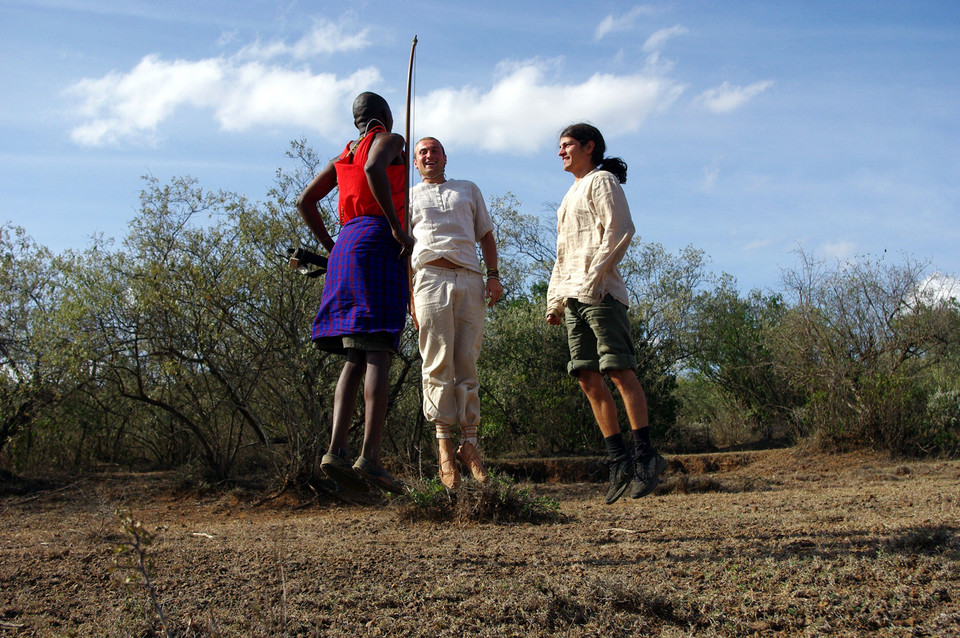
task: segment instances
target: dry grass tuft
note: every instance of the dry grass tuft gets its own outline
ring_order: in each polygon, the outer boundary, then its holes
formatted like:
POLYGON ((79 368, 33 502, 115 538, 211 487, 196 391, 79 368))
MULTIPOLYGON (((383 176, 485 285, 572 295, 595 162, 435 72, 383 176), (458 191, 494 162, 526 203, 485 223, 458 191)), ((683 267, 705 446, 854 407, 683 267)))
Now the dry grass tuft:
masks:
POLYGON ((482 522, 505 523, 528 522, 535 523, 559 521, 563 519, 558 502, 546 496, 536 496, 526 488, 520 488, 509 478, 492 472, 489 484, 481 484, 468 480, 456 491, 448 491, 436 477, 411 487, 407 493, 393 500, 397 507, 401 520, 407 522, 425 520, 437 522, 482 522))

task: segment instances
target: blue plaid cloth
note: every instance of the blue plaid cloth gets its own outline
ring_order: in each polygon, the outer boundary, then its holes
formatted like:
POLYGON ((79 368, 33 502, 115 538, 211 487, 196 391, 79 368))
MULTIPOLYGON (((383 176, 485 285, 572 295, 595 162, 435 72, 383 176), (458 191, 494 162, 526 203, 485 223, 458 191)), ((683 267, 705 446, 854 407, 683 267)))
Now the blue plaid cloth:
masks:
MULTIPOLYGON (((399 349, 400 334, 405 326, 409 292, 405 262, 399 259, 401 245, 393 238, 391 229, 385 217, 364 215, 354 218, 342 227, 329 258, 320 308, 313 324, 312 338, 338 337, 383 332, 392 336, 395 350, 399 349)), ((327 348, 341 353, 342 349, 327 348)))

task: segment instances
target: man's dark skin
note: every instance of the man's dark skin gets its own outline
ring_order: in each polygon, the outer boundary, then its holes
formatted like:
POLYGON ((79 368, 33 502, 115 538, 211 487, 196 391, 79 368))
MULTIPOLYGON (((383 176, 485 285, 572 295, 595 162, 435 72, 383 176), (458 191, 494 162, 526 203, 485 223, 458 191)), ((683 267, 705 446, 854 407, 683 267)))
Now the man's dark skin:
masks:
MULTIPOLYGON (((393 355, 389 352, 348 349, 345 363, 337 384, 334 399, 333 423, 329 453, 334 454, 347 447, 350 423, 361 381, 364 387, 365 418, 362 456, 380 469, 380 448, 387 407, 390 369, 393 355)), ((403 151, 405 144, 403 136, 392 133, 393 119, 389 106, 383 98, 373 93, 363 93, 356 98, 353 105, 354 121, 359 133, 358 139, 351 142, 351 147, 361 139, 366 131, 380 122, 388 132, 377 133, 371 145, 364 169, 369 187, 391 228, 394 239, 401 245, 400 259, 408 259, 415 241, 401 226, 393 204, 386 167, 395 164, 404 164, 403 151)), ((301 216, 320 243, 330 252, 335 244, 318 213, 318 203, 337 186, 335 161, 331 161, 308 185, 298 199, 296 205, 301 216)))

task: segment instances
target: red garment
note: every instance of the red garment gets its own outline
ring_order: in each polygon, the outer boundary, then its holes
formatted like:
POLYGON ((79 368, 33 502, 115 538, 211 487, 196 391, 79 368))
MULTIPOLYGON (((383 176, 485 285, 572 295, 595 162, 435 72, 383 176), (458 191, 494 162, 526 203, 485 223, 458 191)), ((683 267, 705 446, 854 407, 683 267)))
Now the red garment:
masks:
MULTIPOLYGON (((383 216, 383 212, 369 187, 364 169, 370 147, 377 132, 387 132, 383 126, 374 126, 363 136, 351 155, 351 144, 347 145, 335 165, 339 194, 339 218, 341 225, 361 215, 383 216)), ((407 185, 405 165, 390 165, 385 169, 389 180, 393 203, 401 228, 405 228, 405 193, 407 185)))

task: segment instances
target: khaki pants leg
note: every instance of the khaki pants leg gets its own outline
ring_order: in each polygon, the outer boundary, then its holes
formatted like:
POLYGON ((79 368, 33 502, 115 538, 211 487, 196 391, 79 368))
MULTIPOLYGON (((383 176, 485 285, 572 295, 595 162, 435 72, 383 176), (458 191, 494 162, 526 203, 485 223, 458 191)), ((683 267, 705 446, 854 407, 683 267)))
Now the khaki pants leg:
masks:
POLYGON ((422 358, 424 405, 424 413, 428 420, 442 423, 479 424, 479 387, 476 364, 482 342, 485 307, 483 278, 480 274, 464 269, 450 269, 427 266, 417 272, 414 284, 415 303, 420 324, 419 345, 422 358))

